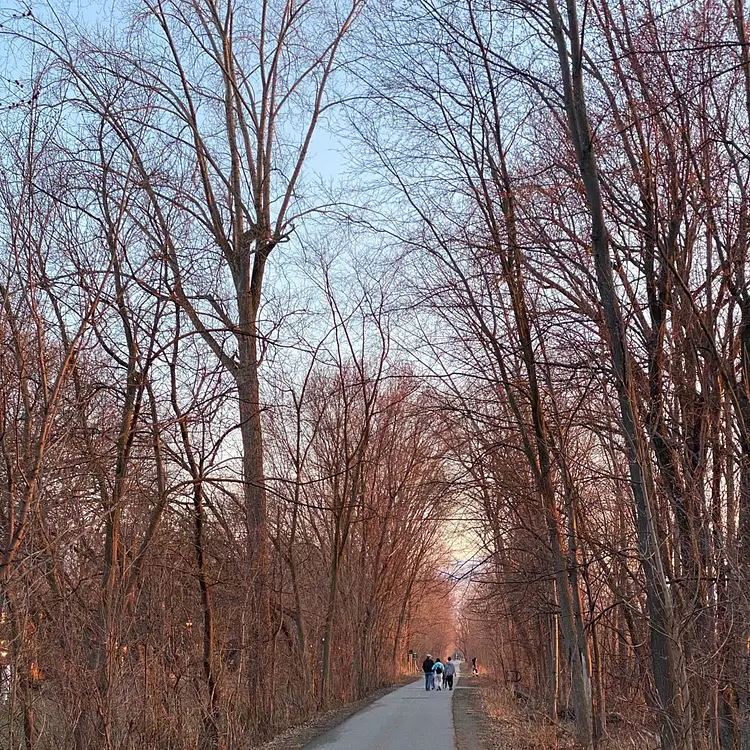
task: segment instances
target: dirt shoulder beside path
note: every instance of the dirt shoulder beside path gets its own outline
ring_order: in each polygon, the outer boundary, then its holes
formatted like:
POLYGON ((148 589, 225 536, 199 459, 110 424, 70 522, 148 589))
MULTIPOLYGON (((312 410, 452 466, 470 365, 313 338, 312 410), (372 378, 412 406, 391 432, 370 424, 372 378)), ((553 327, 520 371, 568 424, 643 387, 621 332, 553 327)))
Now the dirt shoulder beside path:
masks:
MULTIPOLYGON (((453 704, 453 715, 457 750, 574 750, 581 747, 574 742, 574 726, 572 722, 560 721, 556 727, 551 724, 540 709, 529 704, 528 700, 520 702, 506 690, 500 688, 482 675, 478 677, 462 678, 457 686, 453 704)), ((625 725, 621 721, 610 725, 608 736, 599 742, 601 750, 653 750, 659 745, 654 733, 632 723, 625 725)))
POLYGON ((321 735, 337 726, 353 715, 389 693, 420 678, 419 674, 414 674, 403 677, 393 684, 382 688, 373 692, 364 698, 328 711, 318 715, 304 724, 293 727, 284 731, 271 740, 259 746, 253 746, 253 750, 298 750, 321 735))
POLYGON ((477 677, 467 677, 461 676, 456 687, 453 702, 453 717, 455 736, 456 750, 488 750, 498 746, 490 744, 493 736, 493 724, 486 712, 482 698, 481 679, 477 677))
POLYGON ((560 735, 556 737, 555 728, 548 723, 542 714, 520 704, 506 691, 500 690, 485 677, 461 678, 454 697, 453 714, 456 739, 456 750, 571 750, 575 747, 570 738, 570 726, 560 726, 560 735))
POLYGON ((572 750, 572 746, 563 743, 557 744, 554 728, 549 725, 540 713, 523 709, 506 691, 499 691, 485 676, 462 678, 459 682, 453 704, 453 713, 456 741, 456 750, 558 750, 572 750))

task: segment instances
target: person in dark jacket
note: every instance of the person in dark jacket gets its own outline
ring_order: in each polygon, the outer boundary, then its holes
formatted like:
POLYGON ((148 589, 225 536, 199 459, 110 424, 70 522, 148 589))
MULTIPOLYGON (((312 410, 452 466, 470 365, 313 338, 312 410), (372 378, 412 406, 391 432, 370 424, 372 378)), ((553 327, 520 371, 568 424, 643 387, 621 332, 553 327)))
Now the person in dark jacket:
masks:
POLYGON ((425 690, 430 691, 428 690, 434 689, 434 676, 433 669, 434 663, 429 653, 427 655, 422 665, 423 671, 425 675, 425 690))
POLYGON ((444 683, 445 687, 449 690, 453 690, 453 683, 455 672, 455 666, 452 660, 452 657, 449 656, 444 666, 444 683))

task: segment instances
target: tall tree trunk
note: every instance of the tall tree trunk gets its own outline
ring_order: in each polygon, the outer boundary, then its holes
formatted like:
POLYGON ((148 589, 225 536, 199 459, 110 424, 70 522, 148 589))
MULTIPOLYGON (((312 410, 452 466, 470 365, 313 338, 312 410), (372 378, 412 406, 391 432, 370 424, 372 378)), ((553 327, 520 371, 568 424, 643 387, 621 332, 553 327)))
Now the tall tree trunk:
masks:
POLYGON ((549 646, 550 650, 549 661, 549 717, 554 726, 557 726, 558 716, 559 676, 559 630, 558 617, 555 613, 550 616, 550 642, 549 646))
POLYGON ((26 633, 26 624, 21 617, 15 603, 15 597, 7 590, 5 611, 7 611, 10 626, 12 662, 16 671, 16 677, 18 689, 17 694, 20 699, 23 721, 23 729, 25 745, 25 750, 37 750, 37 731, 36 714, 34 704, 34 693, 31 680, 32 659, 29 654, 28 641, 26 633))
POLYGON ((591 747, 593 740, 590 670, 590 661, 585 631, 575 621, 580 618, 580 594, 577 578, 567 577, 568 564, 564 534, 558 509, 553 475, 554 467, 552 457, 553 445, 541 393, 529 311, 527 306, 522 249, 518 240, 514 193, 507 166, 500 128, 501 119, 497 102, 495 105, 493 134, 495 150, 487 149, 487 160, 490 166, 491 180, 482 183, 483 193, 482 205, 495 252, 500 261, 504 280, 508 288, 524 366, 528 382, 528 395, 531 414, 531 434, 527 434, 528 428, 508 375, 503 353, 495 334, 483 320, 482 313, 478 310, 478 319, 493 348, 507 396, 523 439, 525 452, 539 492, 551 547, 560 614, 559 625, 563 635, 570 672, 572 697, 575 707, 577 741, 586 747, 591 747), (501 196, 502 217, 496 217, 494 202, 498 192, 501 196), (508 237, 505 243, 501 226, 508 237))
MULTIPOLYGON (((241 437, 242 443, 243 493, 247 531, 246 547, 247 551, 247 572, 251 595, 249 599, 251 607, 249 637, 255 660, 262 665, 270 664, 272 641, 270 597, 268 582, 269 565, 266 492, 263 459, 263 445, 256 345, 254 336, 251 342, 245 343, 248 350, 241 356, 237 380, 241 437)), ((271 695, 267 683, 271 676, 262 668, 248 675, 250 681, 248 687, 256 722, 262 724, 269 715, 271 695)))
POLYGON ((201 480, 197 478, 194 482, 193 494, 194 508, 194 551, 196 562, 203 614, 203 671, 209 695, 208 709, 205 715, 203 730, 204 738, 203 747, 215 750, 222 750, 224 746, 221 724, 221 696, 216 669, 214 651, 214 613, 206 567, 204 534, 205 514, 203 498, 203 485, 201 480))
POLYGON ((675 615, 671 591, 663 569, 660 546, 653 515, 654 490, 649 461, 644 446, 623 321, 616 294, 594 148, 584 95, 581 39, 575 0, 567 0, 567 24, 565 28, 556 1, 548 0, 549 14, 558 52, 567 118, 592 224, 592 245, 598 290, 606 322, 620 408, 621 420, 637 514, 640 555, 646 581, 647 603, 649 609, 653 670, 661 711, 660 731, 663 750, 693 750, 692 710, 679 628, 675 615))
POLYGON ((330 688, 332 649, 333 634, 335 621, 340 560, 340 554, 337 539, 335 539, 332 551, 331 566, 329 573, 329 585, 327 606, 324 627, 324 636, 321 672, 321 688, 320 703, 323 708, 328 704, 330 697, 330 688))

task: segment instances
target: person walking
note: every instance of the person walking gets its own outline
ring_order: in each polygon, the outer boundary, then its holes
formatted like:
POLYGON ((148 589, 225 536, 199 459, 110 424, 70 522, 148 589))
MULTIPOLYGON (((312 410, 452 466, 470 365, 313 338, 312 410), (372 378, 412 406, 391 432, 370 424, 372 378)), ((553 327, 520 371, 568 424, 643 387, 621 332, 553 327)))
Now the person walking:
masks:
POLYGON ((478 676, 477 658, 473 656, 472 661, 472 671, 474 676, 478 676))
POLYGON ((442 690, 443 678, 444 670, 444 666, 439 657, 438 657, 433 666, 435 689, 442 690))
POLYGON ((434 689, 434 674, 433 670, 434 664, 430 654, 427 654, 425 660, 423 661, 422 668, 425 675, 425 690, 430 691, 428 690, 434 689))
POLYGON ((452 660, 452 657, 449 656, 445 665, 444 666, 444 680, 446 688, 451 691, 453 690, 453 684, 455 672, 455 665, 452 660))

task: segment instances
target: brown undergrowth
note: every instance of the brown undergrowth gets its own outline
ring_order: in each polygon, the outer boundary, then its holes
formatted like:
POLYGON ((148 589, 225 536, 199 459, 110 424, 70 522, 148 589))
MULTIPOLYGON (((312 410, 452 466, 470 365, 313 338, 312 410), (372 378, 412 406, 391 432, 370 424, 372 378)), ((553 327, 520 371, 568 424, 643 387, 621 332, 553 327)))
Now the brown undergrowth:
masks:
MULTIPOLYGON (((481 689, 482 708, 491 722, 490 736, 484 738, 487 748, 493 750, 579 750, 581 746, 576 743, 573 735, 574 729, 572 722, 560 719, 556 725, 552 723, 541 706, 530 700, 521 701, 503 686, 487 685, 481 689)), ((599 743, 598 750, 658 750, 659 743, 653 732, 625 721, 620 716, 611 724, 604 739, 599 743)))

